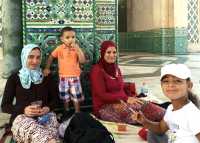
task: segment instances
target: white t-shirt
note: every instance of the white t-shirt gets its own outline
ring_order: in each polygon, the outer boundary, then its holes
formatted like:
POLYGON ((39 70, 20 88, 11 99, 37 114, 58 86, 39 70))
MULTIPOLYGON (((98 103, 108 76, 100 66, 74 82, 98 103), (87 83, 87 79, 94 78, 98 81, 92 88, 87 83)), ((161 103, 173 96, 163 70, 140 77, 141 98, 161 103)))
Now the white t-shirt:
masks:
POLYGON ((171 105, 168 106, 166 113, 164 117, 164 121, 167 123, 170 130, 169 131, 169 139, 168 143, 200 143, 196 137, 195 135, 199 133, 200 133, 200 110, 191 102, 190 102, 184 106, 180 109, 175 111, 171 111, 173 110, 173 106, 171 105))

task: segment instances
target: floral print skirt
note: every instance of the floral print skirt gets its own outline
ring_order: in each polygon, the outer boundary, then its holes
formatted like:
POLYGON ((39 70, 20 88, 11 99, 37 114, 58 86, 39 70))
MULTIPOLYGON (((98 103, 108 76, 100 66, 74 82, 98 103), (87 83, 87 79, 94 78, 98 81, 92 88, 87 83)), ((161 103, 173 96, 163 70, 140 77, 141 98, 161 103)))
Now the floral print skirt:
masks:
POLYGON ((142 111, 145 117, 150 120, 153 121, 160 121, 163 117, 165 113, 165 109, 157 105, 150 102, 144 102, 144 104, 143 105, 137 104, 131 104, 125 103, 127 104, 125 108, 121 103, 113 104, 108 104, 103 106, 99 111, 100 117, 102 120, 116 122, 131 124, 138 124, 137 121, 133 120, 131 117, 132 113, 133 114, 131 110, 136 111, 142 111))
POLYGON ((39 124, 36 119, 25 116, 27 115, 22 114, 17 116, 14 121, 12 126, 11 130, 13 134, 14 140, 18 142, 19 143, 48 143, 49 140, 54 139, 58 139, 58 130, 59 124, 57 121, 56 114, 52 113, 48 113, 51 114, 48 124, 44 125, 39 124))

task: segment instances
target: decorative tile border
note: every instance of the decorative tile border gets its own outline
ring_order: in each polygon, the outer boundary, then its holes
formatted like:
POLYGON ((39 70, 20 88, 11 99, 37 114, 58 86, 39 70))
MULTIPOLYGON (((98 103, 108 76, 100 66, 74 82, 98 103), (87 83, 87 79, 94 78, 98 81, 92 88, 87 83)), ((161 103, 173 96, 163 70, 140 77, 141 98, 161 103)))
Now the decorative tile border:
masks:
MULTIPOLYGON (((95 52, 99 52, 99 46, 101 41, 109 39, 116 41, 117 39, 117 11, 116 0, 95 0, 97 1, 91 0, 61 0, 57 1, 53 0, 42 0, 38 1, 32 0, 23 0, 23 38, 24 44, 38 41, 38 43, 43 42, 42 38, 40 38, 45 36, 44 35, 57 38, 57 36, 61 28, 65 26, 71 26, 76 29, 78 35, 84 35, 88 33, 94 38, 89 39, 92 44, 93 42, 93 47, 89 47, 95 52)), ((95 56, 93 59, 95 59, 93 62, 99 58, 95 56)), ((82 46, 84 49, 89 48, 82 46)), ((92 55, 98 55, 97 53, 92 55)))
MULTIPOLYGON (((72 26, 76 31, 77 38, 80 45, 86 55, 88 62, 89 63, 85 64, 84 63, 82 76, 84 80, 82 86, 87 99, 89 95, 88 77, 88 73, 90 69, 92 64, 96 63, 99 57, 99 46, 102 41, 110 39, 116 41, 117 37, 117 5, 116 0, 23 0, 23 40, 24 44, 31 43, 37 43, 41 45, 43 52, 43 62, 47 58, 49 54, 60 42, 58 37, 60 29, 66 26, 72 26)), ((57 67, 56 62, 53 65, 54 72, 56 73, 57 67)))
POLYGON ((187 33, 185 28, 160 28, 162 29, 157 29, 146 31, 135 32, 123 33, 118 36, 120 37, 119 40, 120 50, 130 51, 137 52, 146 52, 164 54, 185 54, 187 51, 188 42, 187 39, 187 33))

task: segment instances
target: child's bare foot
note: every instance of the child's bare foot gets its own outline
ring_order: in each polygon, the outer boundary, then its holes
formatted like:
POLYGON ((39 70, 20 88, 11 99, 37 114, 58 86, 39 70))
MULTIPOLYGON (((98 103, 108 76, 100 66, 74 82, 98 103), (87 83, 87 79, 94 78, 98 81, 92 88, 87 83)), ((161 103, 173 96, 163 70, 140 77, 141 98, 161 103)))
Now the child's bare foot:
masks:
POLYGON ((69 109, 69 103, 68 102, 64 102, 64 107, 67 112, 69 109))
POLYGON ((50 139, 48 143, 57 143, 56 140, 57 139, 51 139, 51 141, 50 139))
POLYGON ((51 141, 50 139, 48 143, 60 143, 60 141, 55 139, 51 139, 51 141))
POLYGON ((77 113, 80 112, 80 106, 79 102, 73 102, 75 109, 76 114, 77 113))

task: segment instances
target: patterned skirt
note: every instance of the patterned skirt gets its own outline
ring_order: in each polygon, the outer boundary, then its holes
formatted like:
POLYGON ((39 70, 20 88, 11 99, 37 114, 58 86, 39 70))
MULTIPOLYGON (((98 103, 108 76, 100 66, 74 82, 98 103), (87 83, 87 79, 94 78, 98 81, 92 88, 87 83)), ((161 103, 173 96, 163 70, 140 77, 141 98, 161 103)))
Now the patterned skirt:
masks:
POLYGON ((13 134, 14 139, 19 143, 48 143, 49 140, 54 139, 58 139, 58 131, 59 123, 57 122, 56 115, 53 113, 48 113, 51 114, 49 122, 45 125, 38 124, 37 120, 26 116, 23 114, 17 116, 14 121, 12 126, 11 130, 13 134))
POLYGON ((163 117, 165 113, 165 109, 164 109, 161 107, 150 102, 146 102, 142 105, 138 104, 128 104, 128 102, 125 108, 123 104, 122 106, 121 103, 113 104, 108 104, 103 106, 99 111, 100 117, 102 120, 115 122, 131 124, 138 124, 137 121, 133 120, 131 117, 132 114, 131 110, 136 111, 142 111, 145 117, 150 120, 153 121, 160 121, 163 117), (116 108, 117 105, 120 108, 116 108))
POLYGON ((135 111, 139 111, 141 109, 141 105, 133 105, 127 104, 127 105, 129 108, 123 107, 125 106, 120 103, 116 103, 118 104, 108 104, 103 106, 99 111, 100 117, 102 120, 116 122, 120 123, 137 124, 137 122, 131 118, 132 113, 131 110, 128 109, 131 108, 131 109, 135 111), (115 107, 118 106, 117 108, 115 107))

